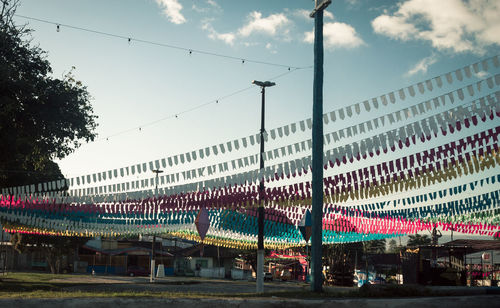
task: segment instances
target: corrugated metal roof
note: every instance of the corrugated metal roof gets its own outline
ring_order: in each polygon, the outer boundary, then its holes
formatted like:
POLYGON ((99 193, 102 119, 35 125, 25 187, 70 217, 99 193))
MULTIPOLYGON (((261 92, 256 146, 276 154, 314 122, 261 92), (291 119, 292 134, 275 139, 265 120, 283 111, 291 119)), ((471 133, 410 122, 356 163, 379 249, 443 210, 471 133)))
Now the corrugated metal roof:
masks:
POLYGON ((475 251, 492 250, 500 250, 500 240, 484 240, 464 239, 458 239, 460 240, 456 240, 448 242, 443 244, 443 246, 448 247, 462 247, 467 248, 468 253, 469 252, 475 251))

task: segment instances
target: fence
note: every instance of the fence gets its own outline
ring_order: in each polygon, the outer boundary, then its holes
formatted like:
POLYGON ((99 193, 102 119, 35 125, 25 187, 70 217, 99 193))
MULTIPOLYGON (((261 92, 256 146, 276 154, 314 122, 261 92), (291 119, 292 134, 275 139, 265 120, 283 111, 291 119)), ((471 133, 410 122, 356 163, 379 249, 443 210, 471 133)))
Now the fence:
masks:
POLYGON ((225 268, 223 267, 220 267, 216 268, 201 268, 199 272, 200 277, 209 278, 225 278, 225 268))
POLYGON ((96 273, 119 274, 124 274, 127 269, 127 256, 119 256, 97 255, 79 255, 80 262, 87 262, 87 272, 90 273, 93 271, 96 273))

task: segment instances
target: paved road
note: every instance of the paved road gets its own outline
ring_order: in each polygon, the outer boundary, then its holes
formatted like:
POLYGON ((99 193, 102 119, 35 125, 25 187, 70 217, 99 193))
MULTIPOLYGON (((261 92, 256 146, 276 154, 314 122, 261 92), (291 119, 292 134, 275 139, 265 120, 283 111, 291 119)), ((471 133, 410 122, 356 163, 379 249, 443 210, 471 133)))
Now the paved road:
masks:
POLYGON ((33 308, 48 307, 55 308, 72 307, 76 308, 85 307, 100 308, 115 307, 138 308, 136 307, 161 308, 193 307, 200 308, 248 307, 263 308, 287 307, 322 308, 330 307, 341 308, 356 308, 360 307, 365 308, 409 308, 413 307, 424 308, 441 308, 445 307, 462 308, 477 308, 497 307, 500 302, 500 295, 484 295, 481 296, 443 297, 421 298, 370 299, 345 299, 323 300, 297 300, 271 299, 180 299, 123 298, 49 299, 0 299, 0 307, 33 308))

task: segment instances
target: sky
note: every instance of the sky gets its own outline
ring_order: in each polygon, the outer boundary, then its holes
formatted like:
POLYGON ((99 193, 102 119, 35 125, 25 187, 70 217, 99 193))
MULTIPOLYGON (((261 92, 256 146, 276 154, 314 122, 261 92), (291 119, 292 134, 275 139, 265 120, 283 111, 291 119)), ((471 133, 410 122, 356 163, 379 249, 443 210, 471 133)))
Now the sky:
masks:
MULTIPOLYGON (((159 159, 258 133, 260 128, 260 88, 251 85, 252 80, 273 80, 277 85, 266 90, 266 128, 274 128, 309 118, 312 114, 313 60, 313 20, 308 16, 314 5, 313 1, 133 0, 84 1, 66 0, 22 0, 15 21, 33 28, 33 42, 46 51, 55 77, 60 78, 74 67, 74 75, 85 84, 93 98, 92 105, 98 118, 97 140, 83 146, 57 163, 67 178, 109 170, 159 159), (75 27, 110 34, 106 35, 75 29, 75 27)), ((387 1, 335 0, 324 13, 324 113, 415 84, 500 53, 500 1, 420 0, 387 1)), ((339 121, 326 127, 324 131, 335 131, 352 123, 339 121)), ((473 75, 476 81, 494 73, 481 70, 473 75)), ((356 121, 366 121, 373 115, 364 113, 356 121)), ((258 153, 257 145, 247 153, 258 153)), ((421 99, 433 97, 423 95, 421 99)))
MULTIPOLYGON (((311 67, 313 63, 313 20, 307 16, 313 7, 313 1, 193 1, 171 0, 113 1, 37 1, 23 0, 16 14, 63 24, 160 43, 227 55, 240 59, 250 59, 286 65, 282 67, 257 64, 157 46, 80 31, 61 26, 58 33, 55 25, 16 17, 17 24, 28 23, 33 30, 33 40, 45 50, 57 78, 75 66, 74 74, 87 86, 93 98, 92 103, 99 122, 97 142, 83 146, 58 163, 66 176, 74 176, 150 160, 217 143, 258 132, 260 124, 260 89, 255 87, 225 99, 221 97, 249 87, 252 80, 265 80, 288 72, 288 67, 311 67), (191 112, 174 116, 188 109, 212 102, 204 107, 191 112), (143 125, 157 120, 163 120, 149 126, 143 125)), ((422 0, 384 1, 337 0, 328 7, 324 19, 325 62, 324 67, 324 112, 379 95, 452 70, 498 53, 500 41, 500 1, 426 1, 422 0)), ((266 127, 275 127, 310 117, 312 113, 312 67, 294 71, 276 80, 277 86, 267 90, 266 127)))

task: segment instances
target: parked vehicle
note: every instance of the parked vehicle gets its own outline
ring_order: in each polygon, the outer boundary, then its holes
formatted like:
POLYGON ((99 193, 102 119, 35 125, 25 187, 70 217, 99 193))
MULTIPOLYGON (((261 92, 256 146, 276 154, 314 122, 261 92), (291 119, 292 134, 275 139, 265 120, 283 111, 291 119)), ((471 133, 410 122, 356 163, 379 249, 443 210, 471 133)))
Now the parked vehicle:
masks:
POLYGON ((127 269, 127 275, 131 277, 138 276, 148 276, 150 275, 150 271, 144 268, 137 266, 129 266, 127 269))
POLYGON ((373 284, 386 284, 386 280, 382 277, 377 277, 372 281, 369 283, 373 284))

